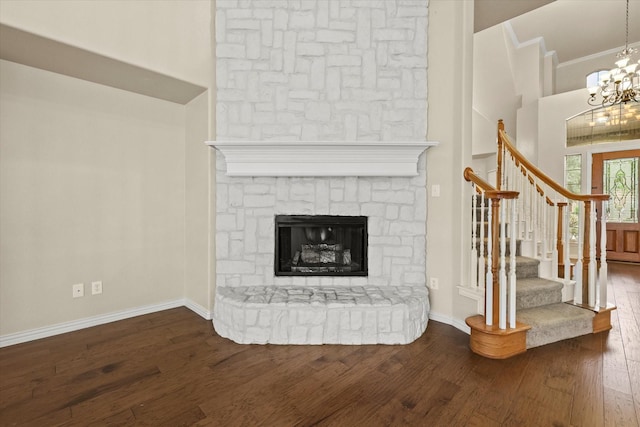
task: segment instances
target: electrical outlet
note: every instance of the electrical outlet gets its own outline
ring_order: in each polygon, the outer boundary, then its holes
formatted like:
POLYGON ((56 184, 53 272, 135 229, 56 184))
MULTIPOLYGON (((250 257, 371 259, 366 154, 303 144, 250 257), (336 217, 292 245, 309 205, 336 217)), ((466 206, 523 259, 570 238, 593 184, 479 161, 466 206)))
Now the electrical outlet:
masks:
POLYGON ((102 282, 100 281, 95 281, 91 283, 92 295, 102 294, 102 282))
POLYGON ((434 277, 431 277, 429 281, 429 287, 434 290, 440 289, 439 288, 439 279, 434 277))
POLYGON ((440 185, 438 184, 433 184, 431 188, 432 197, 440 197, 440 185))
POLYGON ((78 284, 76 284, 72 285, 72 294, 73 298, 77 298, 85 296, 84 295, 84 284, 82 283, 78 284))

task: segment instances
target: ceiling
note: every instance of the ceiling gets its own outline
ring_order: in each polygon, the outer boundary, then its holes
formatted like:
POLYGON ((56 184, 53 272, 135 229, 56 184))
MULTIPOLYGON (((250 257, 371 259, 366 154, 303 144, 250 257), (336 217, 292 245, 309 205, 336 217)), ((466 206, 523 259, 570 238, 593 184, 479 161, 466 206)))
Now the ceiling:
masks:
MULTIPOLYGON (((605 51, 620 50, 625 44, 625 26, 626 0, 474 0, 474 27, 477 32, 502 22, 508 21, 520 43, 539 37, 543 37, 547 51, 556 51, 559 64, 605 51)), ((640 45, 640 0, 629 0, 629 45, 640 45)))

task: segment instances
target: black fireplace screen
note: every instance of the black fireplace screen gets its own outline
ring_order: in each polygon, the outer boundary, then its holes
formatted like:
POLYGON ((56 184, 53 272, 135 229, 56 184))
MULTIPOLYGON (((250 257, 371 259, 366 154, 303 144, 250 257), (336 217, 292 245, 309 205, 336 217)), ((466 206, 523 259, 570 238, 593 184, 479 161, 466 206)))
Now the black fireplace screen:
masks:
POLYGON ((367 276, 367 217, 361 216, 327 216, 323 215, 305 216, 277 215, 275 219, 275 276, 296 276, 300 275, 325 276, 367 276))

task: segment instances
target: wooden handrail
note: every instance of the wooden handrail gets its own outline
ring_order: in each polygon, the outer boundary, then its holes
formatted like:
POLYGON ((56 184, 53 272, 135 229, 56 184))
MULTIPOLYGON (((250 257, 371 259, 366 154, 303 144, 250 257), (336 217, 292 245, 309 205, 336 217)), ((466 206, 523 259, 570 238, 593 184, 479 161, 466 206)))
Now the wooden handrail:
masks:
POLYGON ((471 167, 467 167, 464 171, 463 175, 466 181, 473 182, 484 191, 494 191, 497 189, 483 179, 476 175, 471 167))
POLYGON ((499 120, 498 141, 499 146, 504 143, 505 148, 514 156, 515 160, 532 172, 533 174, 550 187, 563 196, 571 200, 582 201, 600 201, 609 200, 609 195, 603 194, 576 194, 566 189, 551 178, 534 165, 521 154, 515 147, 504 130, 504 125, 502 119, 499 120))
POLYGON ((496 190, 493 186, 483 179, 476 175, 472 168, 468 167, 464 171, 464 176, 467 181, 475 183, 477 187, 478 187, 484 191, 485 195, 488 199, 513 199, 518 198, 519 192, 515 191, 504 191, 496 190))

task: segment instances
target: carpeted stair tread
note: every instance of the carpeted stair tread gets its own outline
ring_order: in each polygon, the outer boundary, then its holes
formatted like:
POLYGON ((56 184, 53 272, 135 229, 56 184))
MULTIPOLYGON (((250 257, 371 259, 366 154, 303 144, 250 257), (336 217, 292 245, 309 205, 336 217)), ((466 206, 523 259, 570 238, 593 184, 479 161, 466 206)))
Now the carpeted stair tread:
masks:
POLYGON ((531 348, 583 335, 590 334, 593 332, 593 319, 595 315, 592 311, 580 308, 569 304, 561 303, 556 303, 543 306, 519 310, 517 312, 517 320, 532 327, 527 333, 527 348, 531 348))
MULTIPOLYGON (((538 274, 540 261, 536 259, 528 257, 522 256, 516 256, 516 278, 518 279, 531 278, 538 277, 538 274)), ((510 270, 510 257, 506 257, 505 264, 507 275, 510 270)), ((498 268, 500 268, 500 264, 498 264, 498 268)), ((487 265, 486 261, 484 265, 487 265)))
POLYGON ((560 303, 562 300, 562 292, 563 284, 559 282, 536 277, 521 278, 516 281, 516 310, 527 309, 552 304, 560 303))
POLYGON ((538 274, 540 261, 536 259, 528 257, 522 256, 516 256, 516 277, 518 280, 522 279, 539 277, 538 274))

